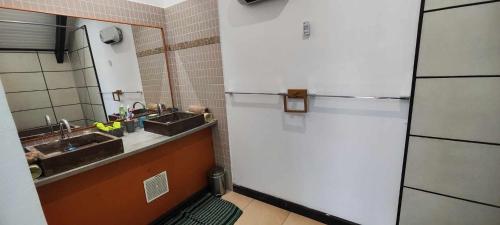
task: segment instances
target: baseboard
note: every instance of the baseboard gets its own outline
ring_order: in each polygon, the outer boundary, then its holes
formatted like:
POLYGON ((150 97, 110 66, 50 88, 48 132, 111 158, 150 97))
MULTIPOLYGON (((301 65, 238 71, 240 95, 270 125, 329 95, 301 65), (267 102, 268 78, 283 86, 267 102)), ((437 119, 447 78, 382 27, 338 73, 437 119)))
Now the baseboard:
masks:
POLYGON ((172 218, 177 215, 184 209, 191 205, 206 195, 209 191, 208 187, 206 187, 192 195, 188 198, 170 210, 165 213, 157 219, 150 223, 149 225, 162 225, 172 218))
POLYGON ((233 185, 233 191, 241 194, 255 199, 272 205, 286 210, 312 219, 329 225, 359 225, 359 224, 325 213, 291 202, 263 193, 241 186, 233 185))

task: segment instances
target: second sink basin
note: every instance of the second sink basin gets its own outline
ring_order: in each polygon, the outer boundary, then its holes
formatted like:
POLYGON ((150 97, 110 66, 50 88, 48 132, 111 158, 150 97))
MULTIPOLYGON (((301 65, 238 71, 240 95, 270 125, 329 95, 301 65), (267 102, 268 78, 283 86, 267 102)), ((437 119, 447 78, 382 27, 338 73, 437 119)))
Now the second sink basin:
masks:
POLYGON ((109 135, 95 132, 62 140, 25 148, 29 151, 38 150, 43 154, 39 160, 39 164, 42 169, 45 176, 49 176, 75 168, 94 162, 125 152, 124 151, 122 139, 109 135))
POLYGON ((168 114, 164 115, 151 119, 144 121, 144 130, 150 132, 168 136, 172 136, 183 132, 197 127, 203 125, 205 121, 203 114, 196 114, 184 112, 175 112, 168 114))

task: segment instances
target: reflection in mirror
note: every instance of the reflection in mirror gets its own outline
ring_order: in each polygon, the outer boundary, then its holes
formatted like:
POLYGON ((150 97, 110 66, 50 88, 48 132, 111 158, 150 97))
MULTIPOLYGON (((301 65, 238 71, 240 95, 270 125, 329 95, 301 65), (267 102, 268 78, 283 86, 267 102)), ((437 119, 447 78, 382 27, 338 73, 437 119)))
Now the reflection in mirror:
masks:
POLYGON ((52 132, 59 131, 59 121, 65 119, 69 121, 72 127, 86 127, 98 122, 106 122, 117 117, 109 116, 118 113, 121 106, 132 108, 137 101, 135 108, 151 105, 151 113, 159 102, 166 108, 173 107, 167 68, 162 30, 158 28, 145 27, 38 13, 4 9, 0 9, 0 72, 0 79, 4 86, 9 106, 19 133, 22 139, 37 137, 52 132), (121 90, 121 95, 114 97, 112 93, 121 90))

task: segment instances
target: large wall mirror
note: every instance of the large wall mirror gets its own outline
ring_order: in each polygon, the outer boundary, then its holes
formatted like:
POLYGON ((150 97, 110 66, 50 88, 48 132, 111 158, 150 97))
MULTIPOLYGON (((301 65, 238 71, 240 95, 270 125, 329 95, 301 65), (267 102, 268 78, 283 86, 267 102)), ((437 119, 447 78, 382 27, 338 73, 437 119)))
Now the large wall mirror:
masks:
POLYGON ((9 106, 21 138, 44 134, 53 130, 60 120, 65 119, 74 127, 86 127, 98 122, 107 122, 110 115, 118 112, 120 106, 131 107, 137 102, 136 107, 161 103, 167 108, 172 107, 172 97, 167 68, 164 37, 160 28, 156 28, 114 23, 55 15, 6 9, 0 9, 0 78, 5 90, 9 106))

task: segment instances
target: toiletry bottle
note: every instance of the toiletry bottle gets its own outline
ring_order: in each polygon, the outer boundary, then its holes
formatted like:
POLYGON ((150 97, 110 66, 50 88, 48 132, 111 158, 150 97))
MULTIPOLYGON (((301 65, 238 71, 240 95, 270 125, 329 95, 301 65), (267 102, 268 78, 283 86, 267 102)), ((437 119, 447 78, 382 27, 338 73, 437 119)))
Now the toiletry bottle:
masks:
POLYGON ((123 105, 122 104, 119 108, 119 112, 120 116, 121 119, 125 119, 126 117, 127 111, 123 105))

